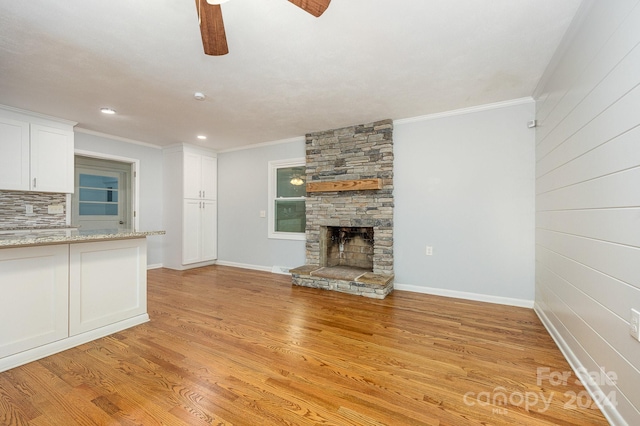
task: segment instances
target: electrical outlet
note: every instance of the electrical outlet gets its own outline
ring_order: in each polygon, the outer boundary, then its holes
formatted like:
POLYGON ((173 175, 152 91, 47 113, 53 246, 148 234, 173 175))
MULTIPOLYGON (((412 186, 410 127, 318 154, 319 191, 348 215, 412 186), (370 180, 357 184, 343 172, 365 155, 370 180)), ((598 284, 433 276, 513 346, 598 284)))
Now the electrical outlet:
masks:
POLYGON ((259 214, 260 218, 265 218, 266 216, 266 211, 264 210, 260 210, 259 214))
POLYGON ((32 215, 33 213, 33 205, 31 205, 27 204, 26 206, 25 204, 25 213, 28 215, 32 215))
POLYGON ((64 206, 62 205, 49 205, 48 208, 48 214, 60 214, 64 213, 64 206))
POLYGON ((640 341, 640 311, 633 309, 631 309, 631 314, 629 330, 630 334, 637 340, 640 341))
POLYGON ((432 256, 433 254, 433 247, 431 246, 426 246, 426 255, 428 256, 432 256))

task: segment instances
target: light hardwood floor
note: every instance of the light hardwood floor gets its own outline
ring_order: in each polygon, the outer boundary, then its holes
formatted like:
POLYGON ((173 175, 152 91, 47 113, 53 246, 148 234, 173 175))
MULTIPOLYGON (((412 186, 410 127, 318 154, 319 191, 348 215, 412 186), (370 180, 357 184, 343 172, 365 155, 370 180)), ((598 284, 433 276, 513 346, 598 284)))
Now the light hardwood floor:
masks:
POLYGON ((216 266, 181 272, 164 269, 148 271, 149 310, 151 322, 0 374, 0 425, 209 425, 213 424, 264 425, 601 425, 608 424, 572 373, 565 385, 550 381, 547 376, 572 371, 532 310, 396 291, 383 301, 290 285, 290 276, 216 266))

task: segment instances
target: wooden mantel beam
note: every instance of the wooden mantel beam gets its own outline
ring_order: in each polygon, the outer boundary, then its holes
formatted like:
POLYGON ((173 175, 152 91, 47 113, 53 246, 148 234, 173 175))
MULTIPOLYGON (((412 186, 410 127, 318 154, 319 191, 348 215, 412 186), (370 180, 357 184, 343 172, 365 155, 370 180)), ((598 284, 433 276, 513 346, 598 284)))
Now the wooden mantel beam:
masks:
POLYGON ((339 181, 335 181, 313 182, 307 183, 306 188, 307 192, 325 192, 346 191, 369 190, 375 190, 382 189, 382 179, 378 178, 373 179, 345 180, 339 181))

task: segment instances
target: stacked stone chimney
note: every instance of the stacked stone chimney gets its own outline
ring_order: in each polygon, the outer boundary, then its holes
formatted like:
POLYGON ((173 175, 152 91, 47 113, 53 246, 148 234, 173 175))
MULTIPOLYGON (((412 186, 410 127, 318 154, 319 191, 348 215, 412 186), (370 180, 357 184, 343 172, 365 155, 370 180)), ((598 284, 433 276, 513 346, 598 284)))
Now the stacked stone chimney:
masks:
POLYGON ((292 271, 295 284, 326 288, 374 297, 383 297, 392 290, 393 274, 393 125, 391 119, 372 123, 308 134, 306 138, 306 173, 307 183, 324 182, 356 181, 370 179, 380 179, 380 189, 315 192, 308 192, 306 202, 306 266, 292 271), (373 228, 372 271, 365 277, 360 277, 362 281, 384 282, 384 288, 376 287, 367 288, 356 280, 348 279, 350 285, 321 279, 301 282, 306 279, 322 273, 316 269, 325 267, 327 232, 328 227, 373 228))

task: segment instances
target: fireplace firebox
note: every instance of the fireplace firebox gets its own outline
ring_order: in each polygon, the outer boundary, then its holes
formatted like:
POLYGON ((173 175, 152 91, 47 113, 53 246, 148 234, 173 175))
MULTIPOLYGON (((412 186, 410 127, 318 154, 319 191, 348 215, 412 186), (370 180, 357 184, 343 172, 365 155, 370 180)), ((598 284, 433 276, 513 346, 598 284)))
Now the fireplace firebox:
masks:
POLYGON ((328 267, 340 266, 357 268, 366 271, 373 272, 374 236, 374 232, 373 227, 344 227, 328 226, 326 227, 321 227, 320 253, 320 265, 328 267))

